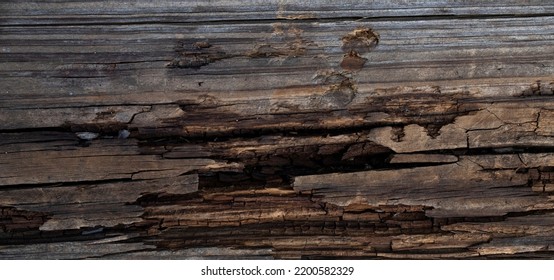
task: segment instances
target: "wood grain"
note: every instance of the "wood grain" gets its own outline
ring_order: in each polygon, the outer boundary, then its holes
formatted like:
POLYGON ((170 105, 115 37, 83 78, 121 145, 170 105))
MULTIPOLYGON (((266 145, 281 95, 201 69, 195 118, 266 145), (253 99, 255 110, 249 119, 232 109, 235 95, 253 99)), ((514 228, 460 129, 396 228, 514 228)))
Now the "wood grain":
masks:
POLYGON ((131 5, 115 1, 24 1, 0 2, 0 252, 1 259, 277 259, 366 258, 417 259, 514 258, 552 258, 552 219, 554 184, 554 4, 541 0, 477 1, 326 1, 255 1, 247 5, 233 1, 136 1, 131 5))

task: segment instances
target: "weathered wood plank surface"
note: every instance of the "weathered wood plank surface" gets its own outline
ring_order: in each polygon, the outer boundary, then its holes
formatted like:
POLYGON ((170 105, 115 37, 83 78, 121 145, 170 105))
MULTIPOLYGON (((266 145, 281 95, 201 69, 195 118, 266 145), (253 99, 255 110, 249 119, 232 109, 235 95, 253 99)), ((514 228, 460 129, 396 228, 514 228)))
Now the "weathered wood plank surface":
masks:
POLYGON ((0 258, 447 258, 553 258, 552 220, 554 181, 554 7, 551 1, 367 1, 308 1, 265 1, 246 4, 234 1, 136 1, 131 5, 113 1, 3 1, 0 5, 0 258))
POLYGON ((434 1, 387 1, 383 0, 373 1, 344 1, 340 2, 325 0, 296 1, 288 0, 249 1, 248 6, 243 2, 234 0, 200 1, 181 1, 165 0, 147 1, 143 0, 135 1, 131 5, 117 1, 65 1, 47 2, 27 0, 23 1, 7 0, 0 6, 5 13, 2 24, 8 25, 61 24, 127 23, 148 22, 190 22, 268 20, 282 19, 282 20, 351 18, 355 17, 364 18, 435 16, 466 16, 505 15, 511 16, 552 14, 554 5, 546 0, 512 0, 497 2, 473 0, 459 1, 446 0, 434 1))
POLYGON ((222 25, 185 25, 77 26, 69 28, 56 26, 4 27, 2 32, 3 50, 1 71, 3 83, 1 129, 105 126, 135 128, 142 134, 158 136, 162 134, 196 136, 206 134, 238 134, 266 129, 274 130, 331 129, 349 126, 373 126, 384 123, 399 124, 418 122, 423 124, 451 122, 455 116, 512 98, 519 104, 521 95, 534 93, 544 95, 552 94, 552 55, 553 51, 552 17, 481 20, 397 21, 365 22, 355 21, 335 21, 327 23, 277 23, 222 25), (363 46, 372 47, 374 35, 354 32, 370 28, 379 33, 379 46, 368 50, 363 46), (353 52, 351 44, 362 44, 362 50, 353 52), (353 33, 363 37, 350 40, 344 39, 353 33), (195 47, 195 43, 207 43, 206 48, 195 47), (207 117, 213 125, 205 127, 207 117), (354 65, 344 64, 354 58, 354 65))

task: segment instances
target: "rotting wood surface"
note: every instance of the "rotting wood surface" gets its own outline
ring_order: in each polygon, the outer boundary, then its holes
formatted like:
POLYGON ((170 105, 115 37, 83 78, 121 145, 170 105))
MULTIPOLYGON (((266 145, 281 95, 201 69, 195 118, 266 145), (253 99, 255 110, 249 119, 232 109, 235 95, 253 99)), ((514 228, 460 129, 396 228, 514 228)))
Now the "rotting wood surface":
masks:
POLYGON ((139 1, 128 7, 113 1, 2 1, 0 13, 0 259, 98 258, 123 259, 252 258, 554 258, 554 6, 549 0, 469 1, 369 1, 269 1, 247 5, 237 1, 139 1))

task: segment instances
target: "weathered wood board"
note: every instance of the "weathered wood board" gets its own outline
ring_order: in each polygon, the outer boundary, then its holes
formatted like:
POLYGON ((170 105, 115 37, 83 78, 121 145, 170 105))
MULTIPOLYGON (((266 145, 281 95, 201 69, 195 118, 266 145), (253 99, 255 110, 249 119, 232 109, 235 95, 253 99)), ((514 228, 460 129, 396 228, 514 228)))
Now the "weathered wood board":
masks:
POLYGON ((0 5, 0 259, 71 259, 96 258, 129 259, 232 259, 405 258, 553 258, 554 237, 554 2, 545 0, 468 1, 251 1, 138 1, 126 5, 118 1, 3 1, 0 5))

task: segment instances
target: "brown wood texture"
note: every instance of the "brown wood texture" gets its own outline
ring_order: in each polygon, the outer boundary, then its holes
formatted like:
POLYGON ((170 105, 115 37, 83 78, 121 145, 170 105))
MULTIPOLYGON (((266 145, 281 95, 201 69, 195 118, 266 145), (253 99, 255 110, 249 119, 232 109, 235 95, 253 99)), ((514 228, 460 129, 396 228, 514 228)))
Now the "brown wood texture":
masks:
POLYGON ((269 1, 138 1, 132 5, 114 1, 1 1, 0 6, 0 259, 309 259, 332 258, 452 259, 467 258, 554 258, 554 4, 548 0, 466 1, 269 1))

